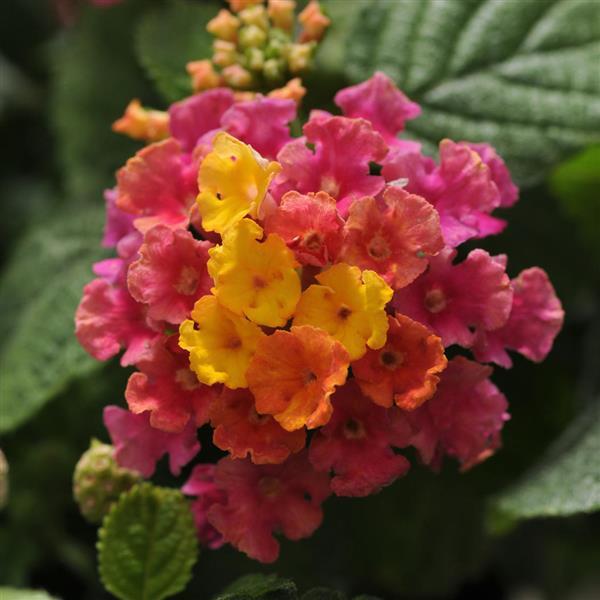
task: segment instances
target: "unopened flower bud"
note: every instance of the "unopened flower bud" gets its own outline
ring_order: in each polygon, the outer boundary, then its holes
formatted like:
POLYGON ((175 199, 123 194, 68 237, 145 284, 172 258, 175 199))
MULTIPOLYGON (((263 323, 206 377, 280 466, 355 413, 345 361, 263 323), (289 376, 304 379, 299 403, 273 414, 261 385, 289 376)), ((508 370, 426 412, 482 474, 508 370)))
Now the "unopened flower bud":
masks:
POLYGON ((272 98, 289 99, 293 99, 298 105, 306 93, 306 88, 303 86, 300 78, 295 78, 287 82, 285 86, 273 90, 267 95, 272 98))
POLYGON ((225 67, 234 64, 238 61, 237 46, 233 43, 218 39, 213 41, 213 63, 221 67, 225 67))
POLYGON ((282 59, 278 59, 272 58, 273 59, 266 60, 263 67, 263 74, 266 80, 272 83, 280 81, 283 79, 285 68, 285 64, 282 59))
POLYGON ((207 25, 207 31, 219 39, 231 42, 235 42, 237 38, 237 33, 240 26, 240 20, 226 9, 221 9, 217 16, 210 20, 207 25))
POLYGON ((123 116, 113 123, 112 127, 113 131, 127 135, 132 138, 149 142, 153 142, 161 140, 169 136, 169 116, 166 112, 144 108, 138 99, 134 99, 128 105, 123 116))
POLYGON ((75 468, 73 479, 73 494, 82 514, 87 520, 93 523, 99 523, 108 512, 113 503, 119 498, 120 494, 128 490, 135 484, 142 480, 141 475, 134 471, 120 467, 115 460, 113 446, 101 443, 93 439, 90 447, 81 457, 75 468))
POLYGON ((255 25, 249 25, 241 28, 239 32, 239 45, 244 48, 255 47, 261 47, 267 42, 267 35, 265 31, 255 25))
POLYGON ((258 71, 262 70, 264 63, 265 59, 263 51, 262 51, 257 48, 250 48, 246 50, 247 64, 250 69, 254 71, 258 71))
POLYGON ((221 84, 221 79, 219 75, 215 70, 211 61, 209 60, 187 62, 186 69, 192 80, 192 87, 195 92, 198 92, 217 87, 221 84))
POLYGON ((222 74, 225 81, 228 85, 235 88, 242 89, 250 87, 252 83, 252 75, 248 70, 237 64, 234 64, 223 69, 222 74))
POLYGON ((246 25, 253 25, 265 31, 269 30, 269 21, 267 11, 264 6, 260 4, 242 10, 239 14, 241 21, 246 25))
POLYGON ((262 0, 228 0, 230 8, 233 12, 237 13, 247 8, 258 4, 262 4, 262 0))
POLYGON ((288 62, 289 68, 292 73, 297 73, 306 70, 310 65, 315 46, 314 42, 303 44, 292 44, 289 49, 288 56, 288 62))
POLYGON ((292 31, 294 20, 294 13, 296 4, 294 0, 269 0, 268 7, 268 14, 274 26, 286 31, 292 31))
POLYGON ((331 21, 322 11, 318 0, 311 0, 304 10, 299 14, 298 19, 303 27, 299 39, 300 42, 319 41, 323 36, 331 21))

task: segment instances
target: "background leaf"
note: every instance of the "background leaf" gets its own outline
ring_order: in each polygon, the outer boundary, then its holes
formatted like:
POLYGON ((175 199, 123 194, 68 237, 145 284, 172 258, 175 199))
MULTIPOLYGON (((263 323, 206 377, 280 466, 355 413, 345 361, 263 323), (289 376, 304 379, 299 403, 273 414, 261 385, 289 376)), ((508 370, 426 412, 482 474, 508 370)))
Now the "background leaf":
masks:
POLYGON ((3 600, 52 600, 52 597, 43 591, 19 589, 3 587, 0 587, 0 597, 3 600))
POLYGON ((219 5, 208 1, 194 3, 184 0, 174 0, 167 5, 147 14, 140 23, 136 39, 136 47, 138 58, 159 91, 170 103, 192 94, 190 79, 185 68, 188 61, 210 58, 212 52, 212 38, 205 29, 207 21, 216 15, 219 5))
POLYGON ((426 150, 432 152, 443 137, 491 142, 508 162, 518 181, 523 185, 540 181, 551 167, 586 145, 600 140, 600 21, 597 2, 588 0, 424 0, 356 0, 349 4, 343 0, 330 0, 325 3, 334 24, 319 51, 319 61, 328 72, 341 71, 353 82, 365 79, 378 69, 385 71, 412 98, 422 105, 424 114, 407 125, 408 135, 422 141, 426 150))
POLYGON ((214 600, 297 600, 298 596, 296 585, 292 581, 280 578, 276 575, 253 574, 242 577, 233 583, 222 593, 214 600))
POLYGON ((196 530, 188 503, 178 490, 154 487, 150 484, 140 484, 122 496, 107 515, 99 532, 99 568, 102 581, 108 590, 122 600, 161 600, 175 594, 183 589, 191 576, 191 569, 197 558, 197 545, 196 530))
POLYGON ((52 221, 38 224, 18 243, 0 279, 0 396, 2 400, 2 417, 0 421, 0 432, 5 432, 19 425, 66 385, 72 377, 89 372, 101 364, 88 356, 79 345, 74 335, 74 312, 81 296, 83 285, 93 277, 91 270, 92 262, 102 256, 99 239, 103 218, 100 208, 72 212, 64 210, 58 213, 52 221))

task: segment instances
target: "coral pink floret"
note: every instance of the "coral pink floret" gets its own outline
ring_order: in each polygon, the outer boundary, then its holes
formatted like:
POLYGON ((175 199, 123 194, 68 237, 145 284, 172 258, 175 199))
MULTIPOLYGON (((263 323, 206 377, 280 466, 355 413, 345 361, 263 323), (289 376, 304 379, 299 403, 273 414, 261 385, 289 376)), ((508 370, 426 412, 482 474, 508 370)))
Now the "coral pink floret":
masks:
POLYGON ((116 206, 116 202, 118 194, 117 189, 106 189, 104 194, 106 209, 106 214, 103 239, 101 244, 105 247, 116 247, 120 240, 135 230, 133 222, 135 218, 132 214, 125 212, 116 206))

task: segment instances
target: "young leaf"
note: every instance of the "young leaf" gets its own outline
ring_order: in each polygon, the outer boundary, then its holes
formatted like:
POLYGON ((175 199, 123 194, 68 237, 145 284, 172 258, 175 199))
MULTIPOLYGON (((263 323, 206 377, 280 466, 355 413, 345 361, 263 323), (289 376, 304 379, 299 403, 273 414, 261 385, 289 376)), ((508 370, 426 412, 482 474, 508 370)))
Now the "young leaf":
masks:
POLYGON ((192 568, 197 558, 197 538, 192 515, 187 502, 178 490, 155 487, 145 482, 124 493, 106 517, 99 532, 98 550, 100 576, 107 590, 122 600, 161 600, 177 593, 185 587, 191 575, 192 568))
POLYGON ((517 519, 558 516, 566 516, 600 510, 600 463, 597 459, 600 455, 600 397, 595 404, 585 413, 580 416, 562 436, 551 450, 545 461, 524 477, 522 481, 495 499, 490 516, 490 526, 497 530, 504 529, 517 519))
POLYGON ((138 58, 159 91, 168 101, 173 102, 192 93, 190 79, 186 72, 185 65, 190 61, 209 58, 212 53, 212 38, 205 29, 206 23, 218 13, 219 5, 211 2, 195 3, 184 0, 175 0, 168 5, 146 15, 141 22, 137 32, 136 47, 138 58))
POLYGON ((422 105, 423 115, 407 125, 408 134, 423 142, 426 150, 431 151, 443 137, 491 142, 506 160, 521 184, 528 184, 541 180, 549 169, 570 154, 600 138, 600 25, 597 3, 586 0, 434 0, 381 2, 377 0, 329 0, 324 3, 334 23, 317 55, 320 64, 329 71, 342 71, 352 81, 363 80, 379 69, 391 76, 403 91, 422 105))
POLYGON ((7 432, 22 423, 65 386, 71 378, 89 372, 101 364, 86 355, 75 338, 73 318, 84 284, 92 279, 91 264, 102 255, 98 239, 102 221, 101 210, 73 211, 65 211, 58 214, 54 220, 37 225, 18 243, 0 279, 0 394, 2 400, 2 417, 0 421, 0 432, 7 432))
POLYGON ((280 578, 276 575, 251 574, 243 577, 239 579, 232 584, 214 600, 298 600, 298 595, 296 586, 292 581, 280 578))

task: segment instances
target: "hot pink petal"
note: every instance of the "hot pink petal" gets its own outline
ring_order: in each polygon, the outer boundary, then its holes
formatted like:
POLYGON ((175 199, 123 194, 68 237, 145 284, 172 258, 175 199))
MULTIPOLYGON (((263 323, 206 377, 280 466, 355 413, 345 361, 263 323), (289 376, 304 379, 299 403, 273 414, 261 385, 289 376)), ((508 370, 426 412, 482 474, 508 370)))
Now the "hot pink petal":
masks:
POLYGON ((234 94, 229 88, 215 88, 192 96, 174 104, 169 108, 169 125, 172 136, 179 141, 186 152, 192 152, 202 136, 211 131, 220 128, 222 115, 234 104, 234 94))
POLYGON ((118 463, 123 467, 134 469, 147 478, 153 474, 158 460, 165 454, 169 454, 169 465, 171 473, 176 476, 181 472, 181 468, 193 459, 200 450, 200 445, 197 439, 195 426, 191 421, 181 433, 168 433, 154 428, 150 425, 148 413, 137 415, 116 406, 107 406, 104 410, 104 421, 116 450, 115 456, 118 463))
POLYGON ((216 465, 212 464, 199 464, 194 467, 190 476, 181 489, 184 494, 196 497, 191 506, 200 542, 211 549, 217 549, 225 543, 221 534, 209 523, 207 515, 209 509, 215 504, 223 504, 226 500, 225 493, 217 488, 214 480, 216 465))
POLYGON ((409 463, 403 456, 395 454, 392 448, 394 435, 387 409, 378 406, 363 396, 355 380, 350 380, 332 396, 332 401, 334 408, 333 416, 327 425, 320 429, 311 442, 309 456, 314 467, 321 471, 333 471, 334 475, 330 487, 337 496, 365 496, 375 493, 409 471, 409 463))
POLYGON ((513 295, 509 279, 505 272, 505 257, 493 257, 483 250, 479 249, 473 250, 462 263, 452 265, 457 251, 446 248, 437 256, 430 259, 429 269, 409 286, 396 292, 393 303, 396 310, 426 325, 441 337, 445 346, 459 344, 465 347, 471 347, 476 335, 473 329, 496 330, 507 322, 513 295))
POLYGON ((173 433, 181 432, 191 420, 198 428, 208 421, 209 404, 216 396, 215 390, 211 387, 201 384, 189 367, 189 361, 187 353, 179 348, 176 335, 157 339, 137 361, 138 372, 131 374, 126 389, 125 396, 130 409, 134 414, 150 411, 150 424, 157 429, 173 433))
POLYGON ((130 266, 127 279, 129 290, 134 299, 148 305, 148 314, 150 318, 178 324, 188 317, 196 301, 202 296, 209 293, 212 282, 207 270, 208 251, 213 245, 209 242, 196 240, 190 232, 185 230, 174 230, 164 225, 157 225, 145 233, 144 241, 139 251, 140 258, 130 266))
POLYGON ((107 189, 104 193, 106 208, 106 217, 102 242, 103 247, 115 247, 122 238, 135 231, 133 222, 135 217, 117 207, 116 202, 118 194, 116 189, 107 189))
POLYGON ((492 455, 501 444, 500 433, 505 422, 510 418, 507 412, 508 405, 505 397, 489 379, 492 369, 461 357, 457 357, 449 362, 448 367, 441 375, 441 379, 436 395, 415 412, 409 414, 417 435, 413 445, 426 449, 421 454, 422 459, 436 467, 444 455, 458 459, 461 464, 461 470, 466 470, 492 455))
POLYGON ((512 361, 506 350, 515 350, 536 363, 544 360, 550 351, 555 338, 561 330, 564 318, 564 310, 546 273, 536 266, 523 271, 511 282, 514 294, 509 320, 501 327, 489 332, 479 331, 474 346, 475 357, 482 362, 493 362, 507 368, 512 367, 512 361))
POLYGON ((180 144, 172 138, 151 144, 136 153, 117 173, 117 188, 118 196, 116 202, 118 208, 135 216, 134 223, 137 229, 143 232, 160 223, 173 227, 187 228, 190 210, 198 193, 197 184, 197 170, 190 156, 182 154, 180 144))
POLYGON ((337 212, 335 200, 325 192, 311 193, 306 195, 293 191, 284 195, 279 206, 265 219, 264 227, 266 233, 277 233, 294 252, 297 259, 300 263, 323 267, 329 262, 333 262, 337 256, 341 246, 343 221, 337 212))
POLYGON ((375 196, 384 188, 384 181, 382 177, 369 174, 369 162, 381 162, 387 151, 387 146, 381 135, 374 130, 368 121, 361 119, 351 119, 336 116, 328 119, 320 117, 309 121, 304 127, 305 139, 316 147, 314 153, 308 149, 302 139, 295 140, 284 146, 276 159, 282 164, 283 170, 277 180, 273 192, 279 199, 286 191, 295 190, 301 193, 324 191, 336 199, 340 213, 344 216, 353 200, 366 196, 375 196))
POLYGON ((217 484, 227 495, 226 504, 213 505, 208 512, 208 520, 223 536, 225 540, 252 558, 266 563, 275 561, 279 553, 279 544, 273 536, 274 531, 281 531, 288 539, 297 540, 310 536, 319 526, 323 517, 321 504, 329 494, 329 477, 325 474, 315 472, 308 460, 306 451, 291 457, 281 465, 255 465, 248 459, 243 460, 221 459, 217 465, 215 480, 217 484))
POLYGON ((258 153, 267 158, 274 159, 283 146, 291 140, 289 123, 295 119, 297 106, 293 100, 270 98, 260 96, 253 100, 239 103, 232 105, 222 117, 221 122, 223 129, 235 137, 252 146, 258 153))
POLYGON ((335 97, 335 102, 342 110, 345 116, 353 118, 363 118, 371 122, 375 130, 381 133, 387 143, 391 146, 397 142, 397 134, 404 129, 405 121, 418 117, 421 112, 419 105, 411 101, 399 90, 388 76, 381 72, 376 72, 372 77, 363 83, 340 90, 335 97))
POLYGON ((82 299, 77 309, 75 319, 77 338, 85 350, 98 360, 106 360, 117 354, 123 348, 127 349, 121 358, 121 366, 134 364, 158 333, 149 327, 143 306, 132 299, 125 288, 111 286, 105 279, 96 279, 85 286, 82 299))
POLYGON ((385 158, 382 173, 388 182, 400 179, 407 180, 406 188, 409 192, 420 195, 430 202, 438 211, 446 245, 454 247, 470 238, 483 236, 501 230, 502 226, 498 221, 492 227, 487 217, 501 202, 500 193, 494 181, 490 170, 477 153, 465 145, 443 140, 440 144, 440 163, 437 167, 432 159, 413 152, 393 151, 385 158))

